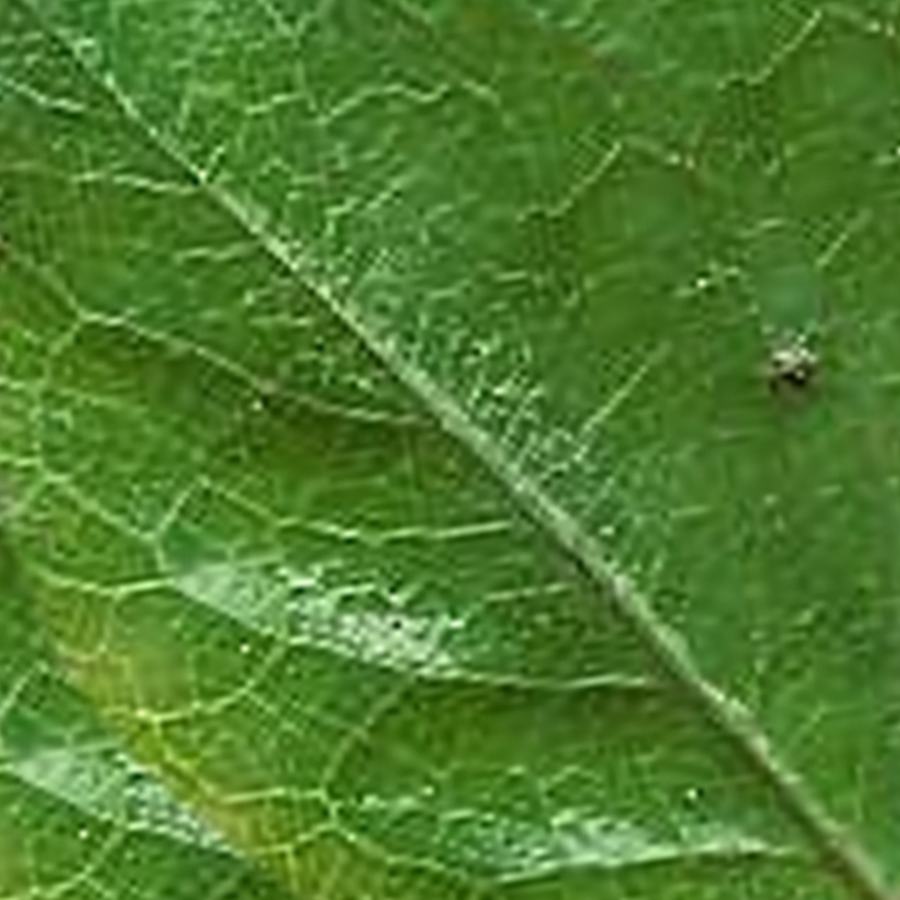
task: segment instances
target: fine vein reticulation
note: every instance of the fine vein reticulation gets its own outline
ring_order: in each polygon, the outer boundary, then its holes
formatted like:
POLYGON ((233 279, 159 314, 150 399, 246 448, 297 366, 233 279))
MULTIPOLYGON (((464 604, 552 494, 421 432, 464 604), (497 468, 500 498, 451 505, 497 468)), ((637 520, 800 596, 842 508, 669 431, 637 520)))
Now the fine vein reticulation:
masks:
MULTIPOLYGON (((525 467, 517 465, 501 442, 473 416, 466 404, 449 391, 392 336, 390 324, 351 301, 321 276, 313 275, 284 242, 258 225, 256 217, 225 189, 207 180, 189 158, 141 112, 137 104, 116 88, 113 81, 100 76, 66 37, 49 27, 38 8, 22 0, 15 0, 70 53, 86 74, 107 92, 130 123, 171 161, 291 277, 307 284, 319 300, 415 398, 422 414, 430 416, 493 476, 546 538, 561 549, 598 595, 609 597, 667 674, 682 686, 685 696, 737 747, 750 768, 777 795, 786 813, 800 824, 816 852, 857 895, 871 900, 888 900, 892 897, 874 860, 870 859, 802 779, 783 761, 747 708, 708 680, 685 640, 658 615, 651 597, 599 539, 525 467)), ((375 271, 381 262, 377 259, 371 265, 375 271)))

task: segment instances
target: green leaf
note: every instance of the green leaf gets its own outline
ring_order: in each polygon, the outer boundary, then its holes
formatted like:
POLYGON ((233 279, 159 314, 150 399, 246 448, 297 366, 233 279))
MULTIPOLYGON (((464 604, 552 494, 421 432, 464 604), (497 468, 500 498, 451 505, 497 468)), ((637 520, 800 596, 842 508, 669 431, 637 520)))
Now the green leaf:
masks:
POLYGON ((684 4, 537 0, 212 0, 0 0, 0 520, 4 544, 0 648, 0 897, 441 900, 889 898, 900 877, 898 454, 895 299, 900 75, 897 3, 716 0, 684 4))

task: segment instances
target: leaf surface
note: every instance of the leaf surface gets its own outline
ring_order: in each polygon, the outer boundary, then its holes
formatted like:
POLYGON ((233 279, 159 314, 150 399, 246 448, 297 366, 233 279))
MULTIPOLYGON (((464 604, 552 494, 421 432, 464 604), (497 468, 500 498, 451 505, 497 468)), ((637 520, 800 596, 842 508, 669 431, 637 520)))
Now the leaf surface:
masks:
POLYGON ((554 2, 304 2, 0 0, 0 380, 0 467, 8 557, 0 682, 0 896, 424 898, 889 898, 900 873, 896 515, 895 357, 900 337, 893 308, 898 71, 895 5, 558 3, 554 2), (805 341, 817 362, 805 389, 767 376, 772 354, 805 341))

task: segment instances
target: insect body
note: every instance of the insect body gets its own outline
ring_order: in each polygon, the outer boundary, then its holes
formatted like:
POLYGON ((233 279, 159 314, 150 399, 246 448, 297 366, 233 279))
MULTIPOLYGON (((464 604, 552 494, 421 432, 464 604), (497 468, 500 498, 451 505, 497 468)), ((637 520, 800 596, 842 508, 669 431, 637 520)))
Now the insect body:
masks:
POLYGON ((798 391, 808 388, 815 379, 819 364, 819 358, 803 338, 796 338, 789 342, 779 345, 772 350, 767 369, 767 380, 772 391, 779 392, 786 390, 798 391))

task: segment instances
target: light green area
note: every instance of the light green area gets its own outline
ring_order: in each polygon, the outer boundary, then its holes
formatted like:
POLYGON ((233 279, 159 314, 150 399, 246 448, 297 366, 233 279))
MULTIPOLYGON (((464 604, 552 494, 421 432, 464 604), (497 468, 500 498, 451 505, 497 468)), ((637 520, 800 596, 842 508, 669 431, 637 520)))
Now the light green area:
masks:
POLYGON ((0 527, 0 899, 356 900, 888 900, 900 879, 900 614, 896 305, 900 119, 900 15, 894 2, 525 0, 0 0, 0 527), (809 389, 773 390, 766 376, 773 349, 803 338, 820 362, 809 389))

